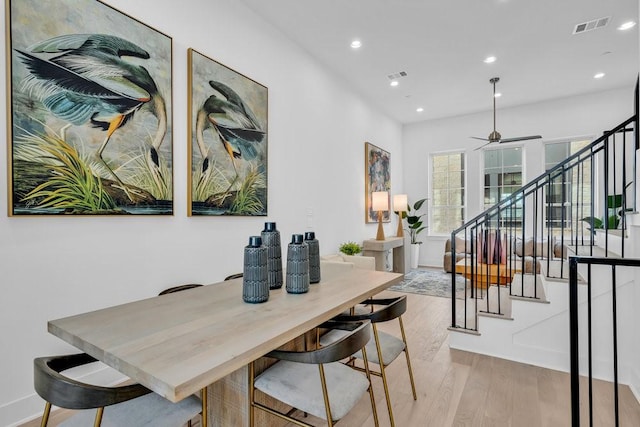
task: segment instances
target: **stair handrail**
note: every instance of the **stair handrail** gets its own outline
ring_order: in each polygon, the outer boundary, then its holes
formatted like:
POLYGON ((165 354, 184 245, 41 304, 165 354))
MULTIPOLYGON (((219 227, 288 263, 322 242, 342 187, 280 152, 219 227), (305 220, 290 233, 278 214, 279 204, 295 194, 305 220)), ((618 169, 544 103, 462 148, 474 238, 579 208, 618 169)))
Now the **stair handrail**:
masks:
POLYGON ((557 173, 553 178, 559 176, 558 171, 563 170, 566 165, 577 159, 585 153, 589 152, 594 154, 604 149, 604 142, 613 134, 620 131, 630 124, 636 122, 636 116, 634 115, 617 126, 613 129, 607 132, 563 161, 553 167, 521 187, 510 195, 484 211, 462 225, 451 233, 452 243, 455 239, 455 236, 473 223, 481 221, 484 218, 489 218, 498 214, 493 211, 500 211, 501 206, 510 204, 515 200, 519 197, 525 197, 525 192, 535 186, 539 187, 541 182, 546 178, 551 179, 551 174, 557 173), (596 148, 597 144, 602 144, 601 146, 596 148))

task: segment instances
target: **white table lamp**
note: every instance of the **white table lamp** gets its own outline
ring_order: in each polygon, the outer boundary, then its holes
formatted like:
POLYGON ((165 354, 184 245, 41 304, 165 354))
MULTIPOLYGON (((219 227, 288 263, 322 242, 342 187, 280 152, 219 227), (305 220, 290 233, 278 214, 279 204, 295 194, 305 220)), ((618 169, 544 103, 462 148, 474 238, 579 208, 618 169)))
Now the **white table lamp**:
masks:
POLYGON ((377 211, 378 213, 378 228, 377 233, 376 240, 385 240, 384 232, 382 224, 382 211, 389 211, 389 193, 386 191, 379 191, 377 192, 372 192, 372 210, 377 211))
POLYGON ((397 237, 404 237, 403 226, 403 218, 402 214, 407 211, 408 201, 408 196, 405 194, 398 194, 393 196, 393 210, 398 213, 398 220, 397 237))

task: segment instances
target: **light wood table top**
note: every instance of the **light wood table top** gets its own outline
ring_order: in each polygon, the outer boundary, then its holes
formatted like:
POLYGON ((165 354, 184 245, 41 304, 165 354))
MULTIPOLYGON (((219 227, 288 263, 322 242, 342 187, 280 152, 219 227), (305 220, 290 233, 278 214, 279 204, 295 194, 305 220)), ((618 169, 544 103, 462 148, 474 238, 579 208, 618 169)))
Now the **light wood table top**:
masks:
POLYGON ((403 274, 357 269, 353 269, 330 279, 310 286, 310 292, 301 295, 288 294, 284 288, 271 291, 269 300, 261 304, 250 304, 242 302, 242 278, 107 308, 48 322, 48 331, 172 401, 178 401, 209 385, 367 298, 402 280, 403 274))

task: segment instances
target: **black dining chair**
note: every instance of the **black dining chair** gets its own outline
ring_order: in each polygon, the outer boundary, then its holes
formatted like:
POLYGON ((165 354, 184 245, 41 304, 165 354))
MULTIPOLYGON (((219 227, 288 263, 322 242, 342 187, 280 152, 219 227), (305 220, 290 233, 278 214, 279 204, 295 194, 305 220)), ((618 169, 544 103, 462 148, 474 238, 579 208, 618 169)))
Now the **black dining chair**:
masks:
POLYGON ((185 285, 180 285, 166 289, 160 292, 159 296, 173 293, 186 290, 195 288, 203 286, 202 284, 183 284, 185 285))
POLYGON ((59 426, 72 427, 102 426, 107 427, 135 426, 160 427, 180 427, 196 416, 202 411, 201 401, 194 396, 186 398, 177 403, 173 403, 139 384, 108 387, 85 383, 62 374, 69 369, 97 362, 96 358, 84 353, 66 355, 34 358, 34 384, 36 392, 46 401, 41 427, 47 427, 52 405, 67 409, 78 410, 74 415, 62 422, 59 426))
POLYGON ((255 377, 255 361, 249 365, 249 397, 250 403, 249 426, 254 427, 256 408, 300 426, 313 426, 291 416, 291 412, 284 413, 256 400, 257 390, 289 406, 327 421, 327 426, 332 426, 353 408, 364 394, 368 392, 371 403, 375 426, 379 426, 374 396, 368 368, 364 375, 339 362, 360 349, 366 362, 367 356, 365 345, 371 338, 371 325, 369 321, 351 322, 337 322, 330 321, 319 326, 329 330, 341 330, 344 334, 329 345, 308 351, 295 351, 275 350, 267 353, 265 357, 278 359, 276 363, 255 377))
MULTIPOLYGON (((372 323, 373 337, 365 347, 367 351, 369 362, 379 365, 379 371, 371 370, 371 374, 381 377, 383 385, 391 426, 395 426, 386 372, 386 367, 396 359, 404 351, 412 391, 413 399, 417 400, 415 385, 404 327, 401 315, 406 312, 407 306, 406 295, 394 298, 370 299, 358 305, 348 313, 344 313, 333 318, 335 321, 359 321, 368 320, 372 323), (398 318, 401 334, 401 338, 378 330, 377 323, 390 321, 398 318)), ((341 331, 333 330, 321 336, 320 345, 327 345, 339 338, 345 333, 341 331)), ((364 369, 352 363, 354 359, 363 359, 363 352, 355 352, 350 360, 350 365, 356 369, 364 369)), ((368 365, 365 360, 364 365, 368 365)))

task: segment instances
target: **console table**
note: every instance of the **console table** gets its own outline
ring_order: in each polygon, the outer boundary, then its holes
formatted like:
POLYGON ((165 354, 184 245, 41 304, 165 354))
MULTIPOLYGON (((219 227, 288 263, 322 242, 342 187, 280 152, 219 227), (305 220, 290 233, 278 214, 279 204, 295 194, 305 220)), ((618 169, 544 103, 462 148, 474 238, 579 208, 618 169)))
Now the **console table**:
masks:
MULTIPOLYGON (((242 278, 138 301, 64 318, 48 321, 48 331, 172 401, 178 401, 207 387, 210 426, 248 426, 248 364, 270 351, 290 342, 316 326, 360 302, 401 281, 403 276, 399 274, 360 269, 351 269, 312 286, 307 294, 288 294, 284 289, 272 290, 268 301, 261 304, 247 304, 242 301, 242 278)), ((256 425, 269 426, 279 422, 261 411, 257 411, 256 425)))
POLYGON ((407 270, 406 263, 405 252, 404 248, 405 244, 405 239, 402 237, 388 237, 383 240, 369 239, 363 241, 363 256, 371 256, 375 258, 376 270, 381 271, 385 270, 386 253, 390 250, 393 250, 393 272, 404 274, 407 270))

